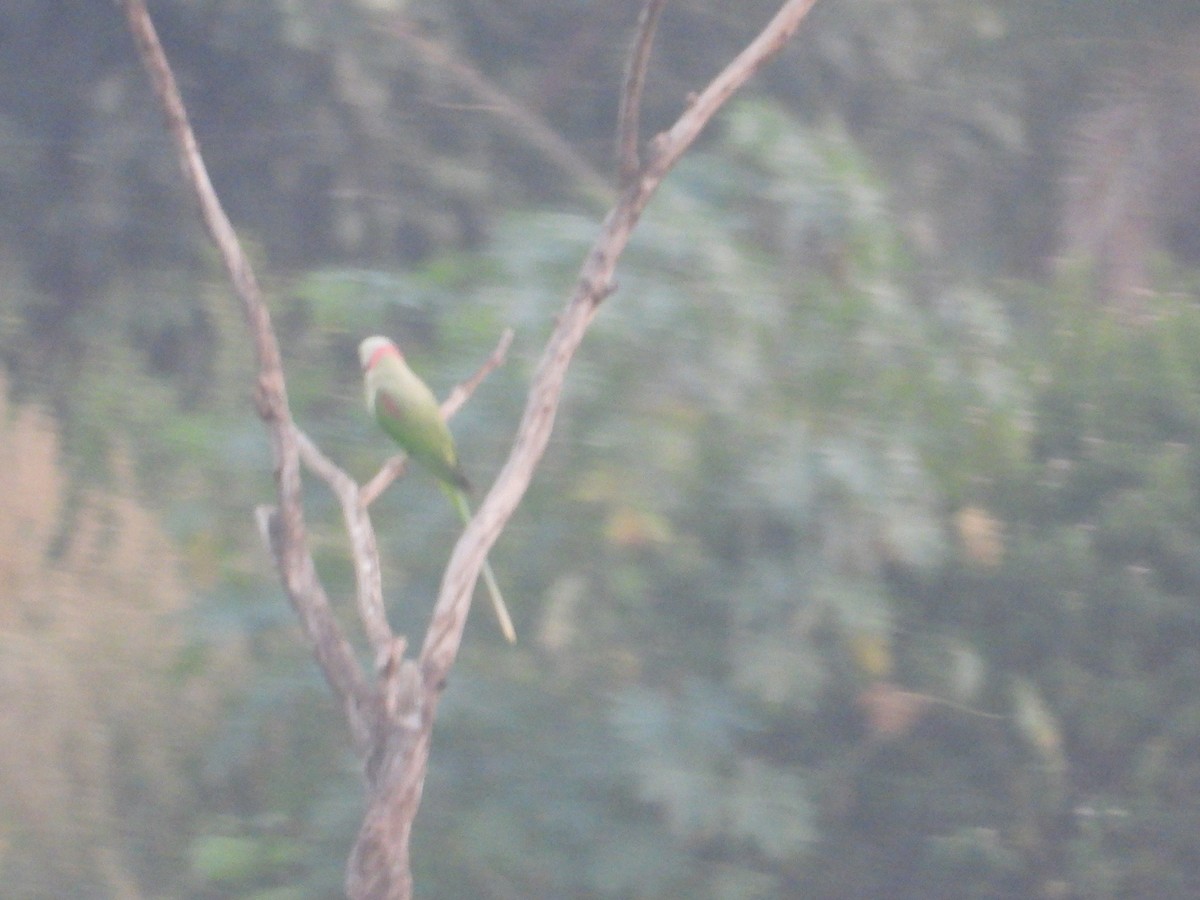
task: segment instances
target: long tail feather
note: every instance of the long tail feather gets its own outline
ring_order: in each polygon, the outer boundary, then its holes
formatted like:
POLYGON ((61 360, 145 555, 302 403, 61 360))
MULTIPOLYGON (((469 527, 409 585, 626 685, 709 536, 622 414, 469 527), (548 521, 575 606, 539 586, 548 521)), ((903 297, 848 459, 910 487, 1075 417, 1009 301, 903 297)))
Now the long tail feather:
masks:
MULTIPOLYGON (((509 643, 516 643, 516 633, 509 613, 489 562, 485 559, 482 569, 483 580, 490 598, 492 607, 502 633, 509 643)), ((449 485, 444 485, 464 525, 468 524, 472 515, 465 493, 449 485)))

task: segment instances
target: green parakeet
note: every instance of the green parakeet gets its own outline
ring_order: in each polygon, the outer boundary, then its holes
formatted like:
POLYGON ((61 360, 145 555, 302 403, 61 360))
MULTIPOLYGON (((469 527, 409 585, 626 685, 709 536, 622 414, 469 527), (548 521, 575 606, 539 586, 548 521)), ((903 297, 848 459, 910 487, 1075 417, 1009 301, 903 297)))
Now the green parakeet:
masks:
MULTIPOLYGON (((459 465, 453 438, 430 388, 410 369, 398 347, 387 337, 371 336, 362 341, 359 347, 359 356, 364 375, 367 407, 383 429, 412 459, 436 477, 449 496, 464 524, 469 522, 471 514, 467 499, 468 482, 459 465)), ((515 630, 490 566, 485 559, 482 573, 501 631, 510 643, 516 641, 515 630)))

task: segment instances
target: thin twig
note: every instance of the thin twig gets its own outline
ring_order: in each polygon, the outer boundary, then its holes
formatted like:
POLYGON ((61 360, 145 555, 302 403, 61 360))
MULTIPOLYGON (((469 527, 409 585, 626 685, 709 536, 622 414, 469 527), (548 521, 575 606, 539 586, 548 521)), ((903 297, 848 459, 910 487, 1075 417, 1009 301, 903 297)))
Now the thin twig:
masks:
POLYGON ((648 173, 659 178, 672 168, 723 104, 754 75, 762 66, 785 46, 817 0, 788 0, 755 39, 734 58, 725 68, 691 103, 688 108, 668 131, 658 136, 653 143, 656 152, 647 163, 648 173))
POLYGON ((346 530, 353 550, 352 555, 355 574, 357 609, 368 641, 377 660, 387 655, 393 649, 393 634, 387 620, 382 591, 380 560, 375 533, 358 485, 348 474, 325 456, 308 436, 296 427, 295 434, 301 458, 309 470, 325 481, 339 501, 346 530))
POLYGON ((625 82, 621 97, 618 121, 617 153, 619 184, 622 189, 635 177, 640 167, 639 150, 639 127, 644 86, 651 50, 656 29, 667 0, 646 0, 639 17, 635 39, 626 69, 625 82))
MULTIPOLYGON (((455 547, 442 580, 432 622, 419 655, 425 683, 435 694, 445 682, 458 651, 471 597, 483 562, 524 495, 548 443, 558 409, 568 367, 602 301, 615 289, 614 270, 644 209, 665 176, 721 105, 784 45, 817 0, 788 0, 761 32, 699 95, 670 130, 654 139, 654 152, 637 178, 631 180, 604 221, 600 233, 584 261, 576 286, 554 329, 532 381, 525 409, 510 455, 455 547)), ((427 713, 432 724, 433 697, 427 713)))
POLYGON ((443 418, 448 421, 463 407, 480 385, 492 372, 503 364, 514 337, 514 330, 506 327, 492 353, 472 376, 452 389, 440 407, 443 418))
POLYGON ((407 457, 403 454, 398 454, 389 458, 375 475, 359 491, 359 502, 365 508, 370 506, 390 485, 397 478, 405 473, 407 465, 407 457))

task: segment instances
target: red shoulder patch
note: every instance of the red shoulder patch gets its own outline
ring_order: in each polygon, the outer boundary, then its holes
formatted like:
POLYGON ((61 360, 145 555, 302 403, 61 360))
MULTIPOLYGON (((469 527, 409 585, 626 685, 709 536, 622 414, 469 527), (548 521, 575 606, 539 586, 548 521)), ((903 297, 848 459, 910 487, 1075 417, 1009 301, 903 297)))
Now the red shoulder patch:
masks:
POLYGON ((403 421, 406 417, 402 407, 390 393, 381 390, 376 393, 376 403, 389 417, 403 421))

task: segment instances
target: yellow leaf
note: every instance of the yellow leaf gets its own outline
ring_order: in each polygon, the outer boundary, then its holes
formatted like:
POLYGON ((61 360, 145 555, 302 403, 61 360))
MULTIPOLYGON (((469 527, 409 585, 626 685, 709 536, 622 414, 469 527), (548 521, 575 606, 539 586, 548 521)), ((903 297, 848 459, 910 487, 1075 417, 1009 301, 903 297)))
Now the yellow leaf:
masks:
POLYGON ((968 506, 961 509, 955 517, 955 524, 962 549, 966 557, 976 564, 988 568, 993 568, 999 565, 1002 560, 1004 551, 1003 524, 984 509, 976 506, 968 506))
POLYGON ((891 673, 893 664, 889 636, 882 632, 857 631, 848 638, 850 652, 860 670, 865 674, 876 679, 885 678, 891 673))
POLYGON ((626 505, 613 511, 606 522, 605 535, 610 542, 622 547, 638 547, 656 543, 668 542, 673 538, 669 523, 662 517, 654 513, 637 510, 626 505))

